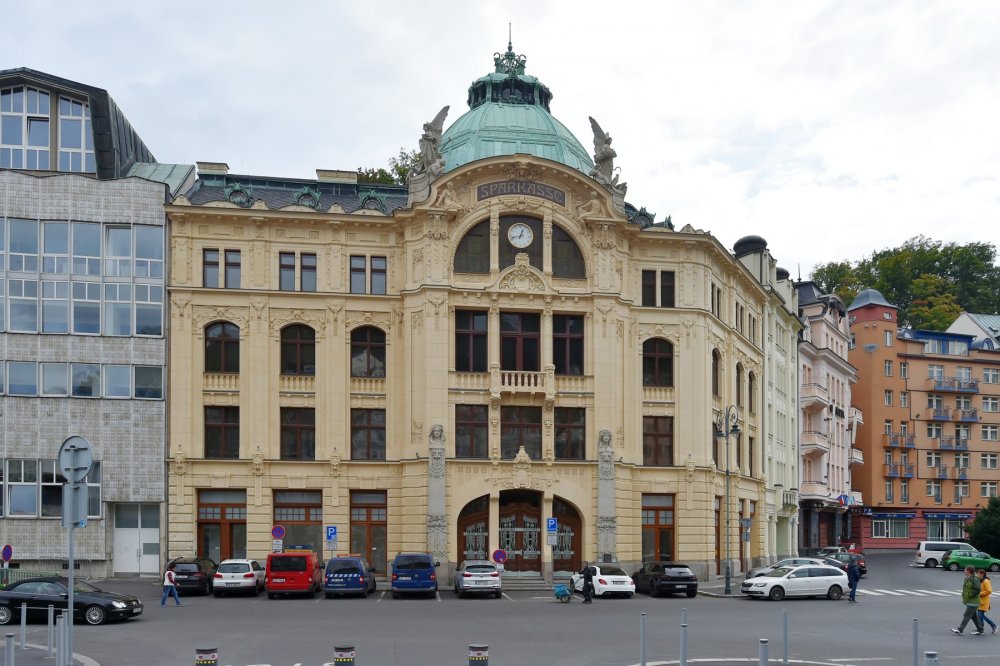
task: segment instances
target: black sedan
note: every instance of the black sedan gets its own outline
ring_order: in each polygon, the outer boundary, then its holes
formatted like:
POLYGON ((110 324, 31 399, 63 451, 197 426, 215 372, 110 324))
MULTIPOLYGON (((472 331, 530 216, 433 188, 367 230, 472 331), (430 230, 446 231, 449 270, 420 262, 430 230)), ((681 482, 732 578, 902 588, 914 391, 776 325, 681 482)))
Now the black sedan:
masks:
POLYGON ((218 567, 213 560, 206 558, 184 557, 178 557, 170 561, 169 566, 174 566, 175 584, 180 592, 195 592, 207 595, 213 593, 214 577, 218 567))
MULTIPOLYGON (((68 605, 68 579, 60 577, 41 577, 18 581, 0 591, 0 625, 7 625, 20 619, 22 604, 26 604, 28 620, 46 621, 49 604, 57 612, 66 610, 68 605)), ((140 600, 133 596, 103 591, 86 582, 74 580, 74 621, 83 621, 91 625, 99 625, 109 620, 123 620, 140 615, 144 610, 140 600)))
POLYGON ((661 562, 645 562, 643 568, 632 575, 637 592, 646 592, 651 596, 667 595, 679 593, 684 593, 688 597, 696 597, 698 586, 697 578, 687 565, 674 562, 661 562))

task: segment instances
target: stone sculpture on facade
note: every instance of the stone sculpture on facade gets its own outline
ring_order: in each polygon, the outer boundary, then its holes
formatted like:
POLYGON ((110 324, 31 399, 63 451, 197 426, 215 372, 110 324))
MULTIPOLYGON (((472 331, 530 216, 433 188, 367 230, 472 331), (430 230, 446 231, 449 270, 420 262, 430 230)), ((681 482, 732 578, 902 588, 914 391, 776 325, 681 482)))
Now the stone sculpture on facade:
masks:
POLYGON ((443 561, 447 560, 448 532, 448 524, 446 510, 445 445, 446 438, 442 424, 433 424, 428 439, 428 504, 427 527, 427 547, 429 552, 433 553, 436 560, 443 561))
POLYGON ((626 183, 618 183, 619 175, 614 173, 614 160, 617 156, 616 151, 611 147, 612 137, 604 131, 593 117, 589 117, 594 135, 594 157, 595 167, 590 171, 590 176, 607 187, 615 193, 624 196, 627 188, 626 183))
POLYGON ((607 429, 602 429, 599 434, 598 450, 597 527, 597 553, 599 557, 605 554, 616 555, 617 527, 615 493, 615 482, 612 437, 611 431, 607 429))
POLYGON ((440 151, 440 144, 443 133, 443 125, 450 107, 445 105, 438 113, 432 121, 423 124, 423 131, 419 143, 419 158, 407 176, 407 180, 409 191, 409 205, 426 200, 430 193, 430 184, 445 172, 445 161, 440 151))
POLYGON ((611 432, 607 429, 601 429, 599 436, 599 479, 605 480, 614 478, 613 450, 611 440, 611 432))

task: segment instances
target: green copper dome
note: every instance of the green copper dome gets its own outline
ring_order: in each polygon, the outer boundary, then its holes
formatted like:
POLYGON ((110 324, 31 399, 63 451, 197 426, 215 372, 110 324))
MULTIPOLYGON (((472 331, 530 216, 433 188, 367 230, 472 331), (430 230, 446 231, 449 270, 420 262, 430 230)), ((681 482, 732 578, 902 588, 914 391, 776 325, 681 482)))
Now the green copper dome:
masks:
POLYGON ((591 157, 574 135, 548 111, 552 93, 535 77, 524 74, 525 57, 514 54, 509 43, 506 54, 496 53, 494 57, 495 71, 477 80, 470 86, 468 100, 470 110, 456 120, 443 134, 440 151, 446 162, 446 172, 476 160, 497 156, 524 153, 559 162, 588 174, 594 166, 591 157))

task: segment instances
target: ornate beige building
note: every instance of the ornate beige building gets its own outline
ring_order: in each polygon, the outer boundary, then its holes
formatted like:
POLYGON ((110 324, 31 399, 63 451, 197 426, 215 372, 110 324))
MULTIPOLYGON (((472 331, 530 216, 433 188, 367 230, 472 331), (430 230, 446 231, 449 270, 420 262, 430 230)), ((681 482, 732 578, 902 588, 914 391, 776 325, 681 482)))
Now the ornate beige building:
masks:
POLYGON ((222 164, 201 164, 198 185, 170 206, 169 555, 262 556, 273 548, 271 526, 285 527, 283 546, 300 545, 327 552, 328 527, 336 527, 336 552, 363 552, 381 575, 396 551, 433 551, 446 580, 450 565, 505 549, 508 575, 549 576, 578 569, 583 559, 617 558, 627 569, 646 559, 678 559, 712 576, 723 569, 727 510, 734 570, 769 556, 764 524, 765 474, 761 427, 762 317, 768 295, 755 276, 707 232, 653 221, 653 216, 624 202, 625 187, 612 178, 610 140, 594 122, 596 162, 548 111, 549 91, 508 54, 470 88, 470 110, 441 135, 445 110, 425 128, 421 159, 406 187, 358 184, 354 173, 319 171, 315 181, 235 176, 222 164), (731 500, 725 505, 725 440, 712 437, 715 414, 728 405, 739 405, 741 436, 731 439, 731 500), (747 545, 738 535, 738 517, 755 518, 747 545))

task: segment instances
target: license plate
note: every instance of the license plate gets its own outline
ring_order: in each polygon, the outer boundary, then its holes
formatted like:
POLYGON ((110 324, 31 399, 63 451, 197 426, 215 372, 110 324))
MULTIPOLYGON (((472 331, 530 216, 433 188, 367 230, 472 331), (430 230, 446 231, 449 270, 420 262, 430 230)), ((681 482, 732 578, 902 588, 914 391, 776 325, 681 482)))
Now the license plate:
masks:
POLYGON ((614 584, 617 585, 623 585, 626 583, 623 581, 614 581, 614 584))
POLYGON ((472 582, 476 585, 484 585, 488 584, 489 581, 485 581, 478 580, 472 582))
POLYGON ((272 582, 279 583, 284 583, 286 579, 282 578, 276 578, 272 580, 274 581, 272 582))
POLYGON ((228 582, 224 585, 231 587, 239 586, 239 583, 237 582, 228 582))
POLYGON ((412 579, 411 578, 410 576, 400 576, 399 575, 398 580, 403 580, 407 581, 412 579))
POLYGON ((137 615, 142 613, 142 608, 140 608, 136 607, 138 608, 133 608, 133 614, 137 615))

